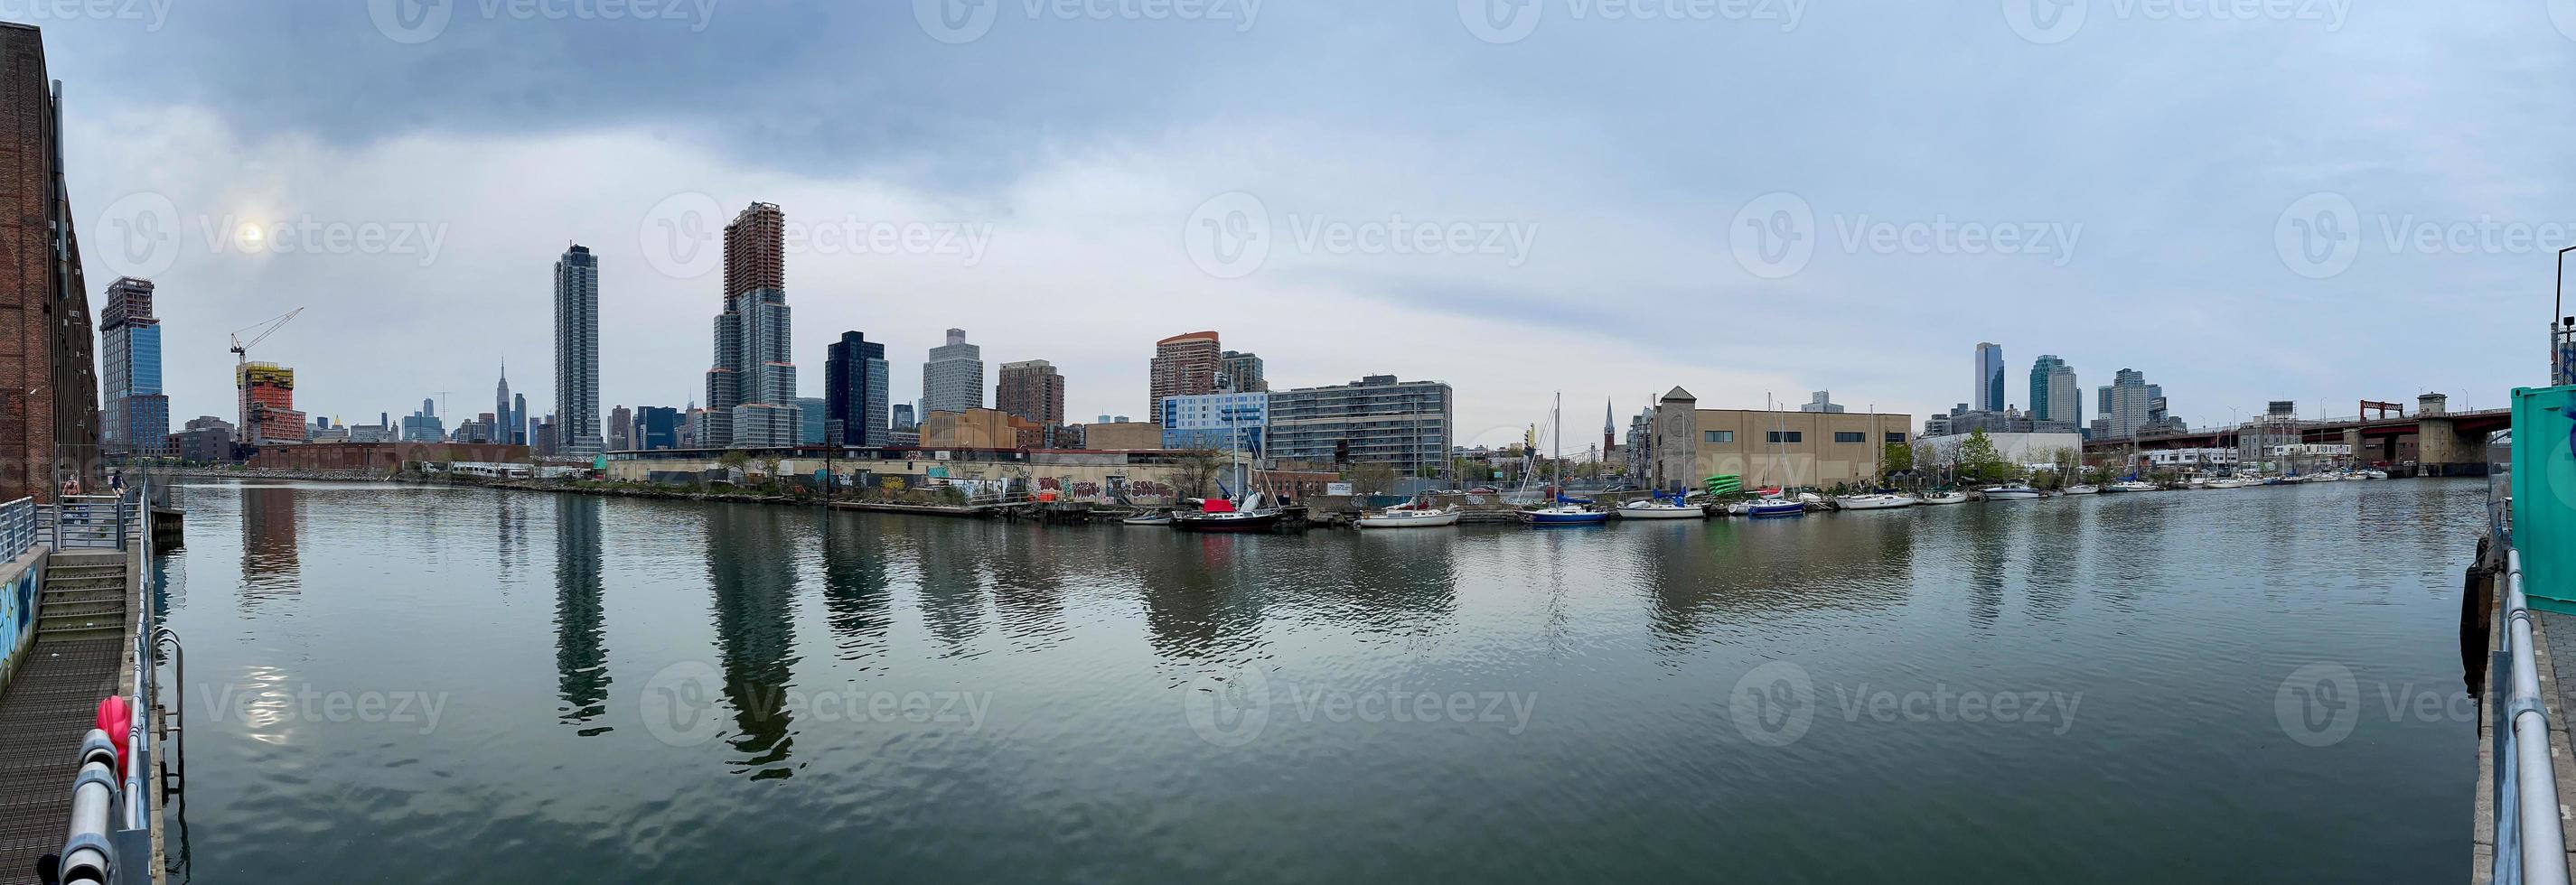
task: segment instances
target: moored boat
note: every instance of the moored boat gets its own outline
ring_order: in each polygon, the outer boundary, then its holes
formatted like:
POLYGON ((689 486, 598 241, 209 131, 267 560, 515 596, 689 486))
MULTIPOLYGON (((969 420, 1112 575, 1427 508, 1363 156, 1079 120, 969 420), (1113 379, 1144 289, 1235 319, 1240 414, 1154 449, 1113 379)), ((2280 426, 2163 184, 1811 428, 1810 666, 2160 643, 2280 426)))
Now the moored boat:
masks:
POLYGON ((1431 507, 1426 504, 1417 504, 1396 507, 1365 514, 1356 521, 1360 528, 1392 528, 1449 526, 1457 524, 1461 511, 1454 505, 1443 507, 1431 507))
POLYGON ((1953 490, 1945 492, 1937 492, 1920 497, 1920 503, 1927 506, 1962 504, 1968 501, 1969 497, 1965 492, 1953 490))
POLYGON ((1622 519, 1701 519, 1708 515, 1702 507, 1685 505, 1678 501, 1655 498, 1625 502, 1615 509, 1614 513, 1622 519))
POLYGON ((1171 526, 1175 520, 1169 511, 1161 511, 1135 515, 1122 519, 1121 523, 1125 525, 1138 526, 1171 526))
POLYGON ((1909 495, 1885 494, 1863 494, 1842 496, 1836 499, 1836 503, 1844 510, 1872 510, 1904 508, 1919 504, 1919 500, 1909 495))
POLYGON ((2098 486, 2090 484, 2079 484, 2066 487, 2063 491, 2065 495, 2091 495, 2100 493, 2102 489, 2098 486))
POLYGON ((1802 516, 1806 511, 1806 504, 1797 500, 1781 498, 1767 498, 1752 502, 1747 510, 1746 515, 1757 518, 1802 516))
POLYGON ((2149 482, 2134 480, 2128 480, 2112 483, 2107 489, 2108 491, 2121 492, 2142 492, 2157 491, 2159 487, 2149 482))
POLYGON ((1214 498, 1203 500, 1201 510, 1194 513, 1175 513, 1170 524, 1178 530, 1210 532, 1242 532, 1267 531, 1276 526, 1283 514, 1278 508, 1262 506, 1264 502, 1260 493, 1253 493, 1240 508, 1226 499, 1214 498))
POLYGON ((1521 511, 1520 516, 1523 522, 1535 526, 1549 526, 1605 524, 1609 513, 1577 504, 1566 503, 1544 508, 1521 511))
POLYGON ((1982 491, 1982 497, 1986 500, 2035 500, 2043 497, 2039 490, 2026 484, 2016 482, 1988 488, 1982 491))

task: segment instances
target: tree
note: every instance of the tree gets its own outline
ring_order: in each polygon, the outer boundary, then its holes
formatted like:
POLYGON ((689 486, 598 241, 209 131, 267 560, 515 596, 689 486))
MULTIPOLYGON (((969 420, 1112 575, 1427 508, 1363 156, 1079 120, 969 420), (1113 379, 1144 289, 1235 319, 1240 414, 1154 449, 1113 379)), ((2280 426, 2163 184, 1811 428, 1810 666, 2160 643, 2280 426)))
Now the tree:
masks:
POLYGON ((1174 457, 1175 479, 1175 492, 1181 497, 1206 497, 1206 490, 1210 483, 1227 465, 1220 453, 1213 449, 1202 448, 1179 451, 1174 457))
POLYGON ((1890 443, 1885 445, 1882 460, 1883 476, 1909 472, 1914 469, 1914 451, 1911 445, 1904 443, 1890 443))
POLYGON ((1391 465, 1373 462, 1356 465, 1348 472, 1348 479, 1352 484, 1354 493, 1360 495, 1373 495, 1385 493, 1393 487, 1397 474, 1391 465))
POLYGON ((1978 481, 1998 481, 2009 478, 2012 468, 2002 457, 1990 437, 1981 428, 1974 431, 1959 447, 1957 458, 1959 469, 1962 475, 1978 481))

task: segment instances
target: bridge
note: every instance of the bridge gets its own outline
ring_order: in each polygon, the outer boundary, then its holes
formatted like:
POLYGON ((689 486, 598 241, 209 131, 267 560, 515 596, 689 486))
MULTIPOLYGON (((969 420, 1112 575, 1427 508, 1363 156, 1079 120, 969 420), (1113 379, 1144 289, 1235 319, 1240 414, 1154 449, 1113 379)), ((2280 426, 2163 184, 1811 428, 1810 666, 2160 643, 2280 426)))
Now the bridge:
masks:
MULTIPOLYGON (((2234 448, 2249 444, 2275 445, 2296 443, 2350 446, 2355 463, 2387 465, 2404 469, 2411 464, 2413 476, 2482 476, 2488 472, 2487 438, 2493 432, 2509 428, 2512 416, 2507 408, 2455 412, 2436 408, 2412 416, 2387 414, 2311 419, 2267 416, 2232 426, 2195 428, 2182 432, 2086 442, 2086 454, 2203 448, 2234 448)), ((2395 410, 2391 404, 2364 402, 2362 411, 2395 410)))

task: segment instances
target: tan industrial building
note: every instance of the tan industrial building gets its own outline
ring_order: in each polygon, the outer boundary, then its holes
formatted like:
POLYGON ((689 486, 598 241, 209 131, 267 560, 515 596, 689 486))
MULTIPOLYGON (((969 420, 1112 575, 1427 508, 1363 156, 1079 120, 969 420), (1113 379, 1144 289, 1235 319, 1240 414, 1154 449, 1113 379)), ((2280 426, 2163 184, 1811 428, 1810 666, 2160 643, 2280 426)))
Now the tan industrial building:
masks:
POLYGON ((1712 475, 1737 474, 1747 488, 1770 486, 1802 487, 1871 482, 1882 468, 1886 445, 1909 443, 1913 418, 1903 414, 1697 408, 1695 396, 1677 386, 1658 401, 1652 424, 1655 476, 1649 478, 1658 489, 1698 488, 1712 475))
POLYGON ((1084 449, 1109 451, 1159 450, 1163 448, 1163 429, 1160 424, 1149 422, 1112 422, 1077 425, 1083 435, 1084 449))

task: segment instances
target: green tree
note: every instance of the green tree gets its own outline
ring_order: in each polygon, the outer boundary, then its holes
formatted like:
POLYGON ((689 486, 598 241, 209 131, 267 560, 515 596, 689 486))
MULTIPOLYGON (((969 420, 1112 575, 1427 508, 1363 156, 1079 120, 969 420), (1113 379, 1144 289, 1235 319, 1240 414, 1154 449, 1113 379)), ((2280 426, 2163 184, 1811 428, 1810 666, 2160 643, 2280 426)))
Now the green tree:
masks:
POLYGON ((1362 463, 1350 468, 1347 479, 1352 483, 1354 493, 1360 495, 1373 495, 1386 493, 1395 485, 1396 472, 1392 466, 1384 463, 1362 463))
POLYGON ((1989 436, 1981 428, 1974 431, 1959 447, 1957 459, 1961 476, 1979 481, 2000 481, 2011 477, 2012 468, 2003 458, 1989 436))
POLYGON ((1882 457, 1882 476, 1908 472, 1914 470, 1914 451, 1911 445, 1904 443, 1890 443, 1885 445, 1882 457))

